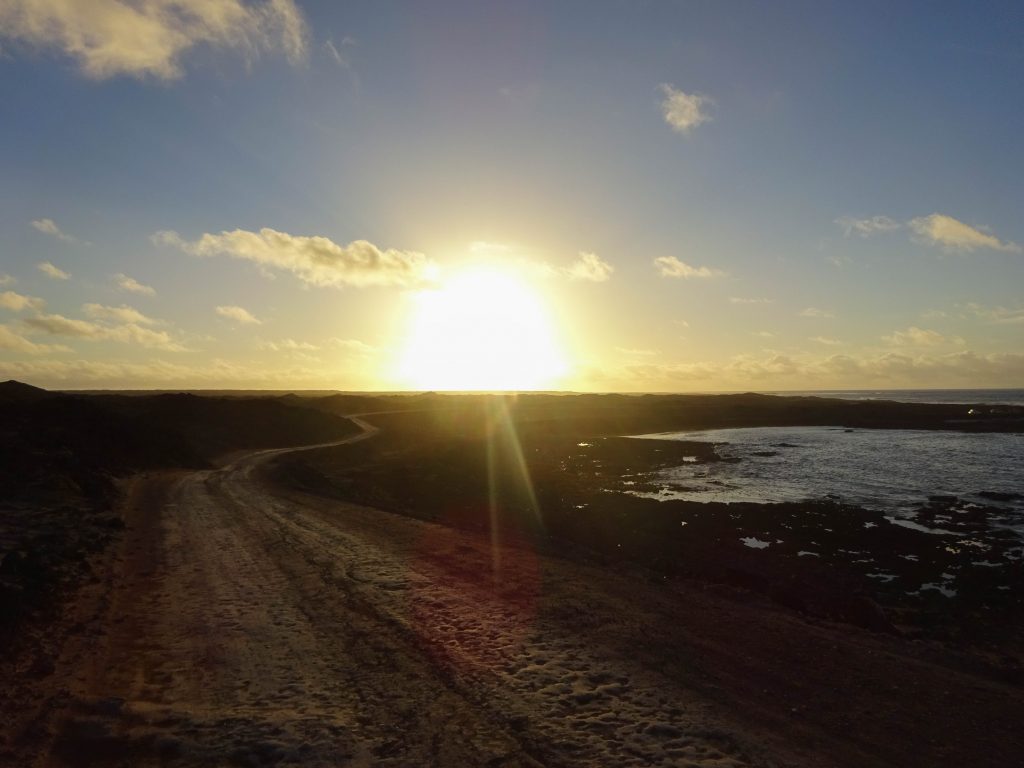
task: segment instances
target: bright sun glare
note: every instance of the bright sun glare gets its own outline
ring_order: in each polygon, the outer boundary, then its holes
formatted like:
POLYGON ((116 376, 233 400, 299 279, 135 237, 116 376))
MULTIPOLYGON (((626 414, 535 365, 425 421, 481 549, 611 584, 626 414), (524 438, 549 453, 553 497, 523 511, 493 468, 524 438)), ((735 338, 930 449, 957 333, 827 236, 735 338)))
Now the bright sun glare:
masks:
POLYGON ((567 365, 555 337, 552 323, 541 297, 516 274, 496 268, 477 268, 457 273, 436 289, 420 291, 414 297, 415 305, 404 351, 399 364, 399 377, 413 388, 425 390, 534 390, 552 387, 567 370, 567 365))

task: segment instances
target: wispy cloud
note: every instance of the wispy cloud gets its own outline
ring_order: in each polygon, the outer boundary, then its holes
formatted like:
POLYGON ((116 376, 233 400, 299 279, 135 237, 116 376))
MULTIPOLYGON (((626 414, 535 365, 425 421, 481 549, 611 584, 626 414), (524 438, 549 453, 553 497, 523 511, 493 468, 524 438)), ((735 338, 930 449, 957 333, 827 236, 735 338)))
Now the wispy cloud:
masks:
POLYGON ((707 279, 725 276, 726 272, 705 266, 694 267, 673 256, 656 257, 652 262, 662 276, 671 278, 694 279, 707 279))
POLYGON ((112 341, 171 351, 185 351, 184 347, 164 331, 158 331, 133 323, 110 325, 72 318, 57 314, 39 314, 33 317, 26 318, 21 322, 25 328, 33 332, 92 341, 112 341))
POLYGON ((327 40, 322 44, 322 48, 326 55, 331 60, 339 67, 348 73, 353 87, 358 92, 361 86, 361 82, 356 72, 351 59, 347 53, 347 49, 353 48, 358 44, 353 38, 346 36, 337 45, 331 40, 327 40))
POLYGON ((377 351, 374 347, 362 341, 355 339, 332 338, 327 345, 334 349, 339 350, 354 356, 368 356, 373 354, 377 351))
POLYGON ((258 325, 263 323, 247 310, 239 306, 229 306, 218 306, 215 308, 216 314, 227 319, 232 320, 240 324, 258 325))
POLYGON ((31 221, 31 226, 41 233, 46 234, 68 243, 78 243, 83 242, 78 239, 62 231, 52 219, 48 218, 42 218, 31 221))
POLYGON ((842 344, 842 342, 836 339, 830 337, 820 336, 814 336, 810 340, 822 345, 829 346, 837 346, 842 344))
POLYGON ((261 2, 244 2, 240 0, 149 0, 129 3, 121 0, 5 0, 0 5, 0 37, 20 41, 39 48, 57 51, 74 60, 85 76, 99 80, 121 75, 169 80, 182 76, 181 56, 196 46, 238 51, 250 62, 262 53, 280 51, 293 63, 301 61, 306 52, 306 24, 293 0, 265 0, 261 2))
POLYGON ((923 244, 939 247, 949 251, 971 252, 980 249, 987 249, 1017 253, 1024 252, 1021 245, 1010 241, 1002 241, 982 227, 975 227, 946 214, 934 213, 914 218, 904 224, 886 216, 875 216, 868 218, 841 217, 835 220, 847 236, 854 234, 864 237, 905 228, 912 232, 915 240, 923 244))
POLYGON ((936 331, 928 329, 923 329, 916 326, 911 326, 904 330, 897 330, 881 338, 884 342, 896 346, 936 346, 952 344, 963 345, 965 341, 959 337, 947 337, 936 331))
POLYGON ((14 284, 16 281, 14 277, 8 274, 4 273, 0 273, 0 287, 14 284))
POLYGON ((678 133, 687 134, 700 125, 713 119, 707 110, 714 105, 714 101, 709 97, 698 93, 688 94, 666 83, 660 85, 659 89, 664 95, 661 105, 662 116, 667 124, 678 133))
POLYGON ((66 346, 35 343, 15 332, 8 326, 0 324, 0 349, 31 355, 38 355, 56 352, 66 352, 71 351, 66 346))
POLYGON ((268 340, 261 341, 257 344, 257 348, 264 351, 279 352, 312 352, 320 350, 318 346, 308 342, 299 341, 289 338, 275 340, 268 340))
POLYGON ((1018 253, 1022 253, 1022 247, 1017 243, 1001 240, 985 231, 974 227, 947 215, 935 213, 930 215, 913 219, 907 224, 922 242, 949 250, 969 252, 979 249, 988 249, 1018 253))
POLYGON ((564 270, 569 279, 596 282, 604 282, 609 280, 614 270, 613 266, 592 252, 580 252, 578 259, 564 270))
POLYGON ((893 231, 901 228, 902 224, 887 216, 879 215, 861 219, 850 217, 842 217, 835 220, 847 237, 856 234, 862 237, 867 237, 875 234, 893 231))
POLYGON ((156 291, 153 287, 141 283, 133 278, 122 273, 118 273, 112 276, 114 281, 120 290, 151 296, 155 295, 156 291))
POLYGON ((988 321, 995 324, 1024 324, 1024 307, 1010 308, 999 306, 987 307, 973 302, 962 306, 967 315, 988 321))
POLYGON ((813 318, 834 318, 835 314, 831 311, 813 307, 807 307, 799 312, 798 315, 802 317, 813 318))
POLYGON ((70 273, 66 272, 47 261, 37 263, 37 268, 44 274, 53 279, 60 280, 67 280, 71 277, 70 273))
POLYGON ((730 297, 729 302, 733 304, 742 305, 746 305, 769 304, 774 303, 774 300, 767 298, 760 297, 758 298, 730 297))
POLYGON ((5 291, 0 294, 0 307, 11 311, 18 312, 28 309, 38 311, 44 307, 45 303, 42 299, 21 294, 11 291, 5 291))
POLYGON ((142 325, 155 325, 161 322, 143 314, 133 307, 122 305, 118 307, 106 306, 95 303, 88 303, 83 305, 83 312, 91 318, 112 321, 122 323, 136 323, 142 325))
POLYGON ((177 247, 190 254, 206 257, 224 255, 291 272, 307 283, 319 286, 410 286, 428 282, 436 272, 436 266, 422 254, 410 251, 384 250, 365 240, 356 240, 344 247, 323 236, 295 236, 264 227, 258 232, 239 230, 203 235, 196 241, 185 241, 174 231, 161 231, 151 237, 155 243, 177 247))

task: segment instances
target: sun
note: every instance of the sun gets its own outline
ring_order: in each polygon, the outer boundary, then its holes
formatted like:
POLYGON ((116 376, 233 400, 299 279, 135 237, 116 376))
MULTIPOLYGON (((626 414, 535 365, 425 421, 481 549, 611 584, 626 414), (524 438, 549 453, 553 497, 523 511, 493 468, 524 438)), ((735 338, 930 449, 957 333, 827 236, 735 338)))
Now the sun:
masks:
POLYGON ((416 292, 410 326, 398 367, 399 378, 409 387, 422 390, 472 391, 531 390, 550 388, 567 372, 567 364, 555 337, 554 326, 541 296, 515 273, 494 267, 479 267, 456 273, 437 288, 416 292))

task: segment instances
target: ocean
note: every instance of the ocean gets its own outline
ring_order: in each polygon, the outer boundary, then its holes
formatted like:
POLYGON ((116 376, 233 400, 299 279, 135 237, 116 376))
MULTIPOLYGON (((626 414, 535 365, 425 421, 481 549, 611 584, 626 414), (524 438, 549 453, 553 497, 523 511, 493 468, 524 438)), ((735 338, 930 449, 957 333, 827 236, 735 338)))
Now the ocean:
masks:
POLYGON ((912 403, 982 404, 991 405, 1017 405, 1024 406, 1024 389, 894 389, 888 390, 828 390, 806 391, 766 391, 761 394, 793 396, 812 396, 856 400, 889 400, 912 403))

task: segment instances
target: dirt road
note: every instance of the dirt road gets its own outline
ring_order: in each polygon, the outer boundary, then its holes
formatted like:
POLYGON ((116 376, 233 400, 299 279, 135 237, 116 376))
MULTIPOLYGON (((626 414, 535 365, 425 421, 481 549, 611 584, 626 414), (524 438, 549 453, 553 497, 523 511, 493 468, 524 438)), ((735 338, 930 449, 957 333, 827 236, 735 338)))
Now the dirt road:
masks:
MULTIPOLYGON (((254 453, 218 470, 143 478, 131 488, 124 556, 102 627, 69 648, 60 666, 71 670, 64 699, 49 713, 53 738, 38 760, 46 765, 447 765, 745 765, 721 724, 690 694, 599 641, 600 626, 620 620, 623 609, 610 594, 599 607, 558 596, 589 590, 578 578, 565 579, 528 550, 505 550, 498 582, 494 580, 490 548, 478 538, 379 511, 316 499, 277 495, 260 476, 259 467, 282 450, 254 453), (557 616, 558 612, 596 609, 590 616, 557 616)), ((363 422, 359 440, 371 436, 375 428, 363 422)))
MULTIPOLYGON (((219 470, 143 476, 130 487, 122 555, 111 564, 109 583, 95 585, 96 611, 81 621, 48 683, 51 696, 32 716, 34 737, 23 746, 24 764, 63 766, 372 766, 688 766, 906 764, 863 749, 891 749, 871 728, 913 728, 886 716, 885 691, 875 692, 870 681, 881 674, 894 683, 921 678, 921 668, 894 656, 880 674, 878 657, 888 658, 887 640, 860 635, 840 643, 832 630, 815 628, 760 605, 741 605, 695 589, 679 591, 645 580, 642 574, 544 556, 520 545, 494 552, 486 538, 380 511, 273 488, 260 469, 278 450, 250 454, 219 470), (830 721, 804 724, 787 695, 835 707, 852 692, 872 722, 848 733, 830 721), (860 691, 835 671, 843 672, 865 682, 860 691), (877 658, 861 670, 848 659, 877 658)), ((939 670, 943 686, 956 691, 956 677, 939 670)), ((375 428, 364 422, 356 440, 371 436, 375 428)), ((971 679, 981 698, 994 691, 971 679)))

